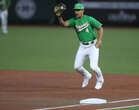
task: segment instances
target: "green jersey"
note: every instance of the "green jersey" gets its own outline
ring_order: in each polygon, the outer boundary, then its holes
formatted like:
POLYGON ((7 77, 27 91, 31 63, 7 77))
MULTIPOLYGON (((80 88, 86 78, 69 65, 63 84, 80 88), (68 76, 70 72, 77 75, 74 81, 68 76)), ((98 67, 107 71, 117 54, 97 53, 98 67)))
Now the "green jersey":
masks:
POLYGON ((9 2, 10 4, 11 0, 0 0, 0 9, 4 8, 3 7, 3 6, 8 5, 9 2))
POLYGON ((75 17, 68 20, 66 21, 68 22, 70 27, 74 27, 76 31, 78 37, 81 42, 88 42, 93 40, 96 39, 97 36, 95 32, 95 29, 97 29, 103 25, 99 22, 99 21, 94 18, 90 16, 84 15, 82 19, 77 18, 75 17))

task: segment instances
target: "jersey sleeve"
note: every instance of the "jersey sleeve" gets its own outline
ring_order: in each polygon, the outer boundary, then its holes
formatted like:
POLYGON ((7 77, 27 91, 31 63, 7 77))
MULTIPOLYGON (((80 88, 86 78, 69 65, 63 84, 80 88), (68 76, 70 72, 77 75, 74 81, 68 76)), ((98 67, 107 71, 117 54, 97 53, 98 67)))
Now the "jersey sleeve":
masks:
POLYGON ((66 21, 69 23, 69 27, 74 27, 75 25, 74 19, 72 18, 66 21))
POLYGON ((97 29, 102 26, 102 22, 101 24, 99 21, 92 17, 89 17, 90 24, 97 29))

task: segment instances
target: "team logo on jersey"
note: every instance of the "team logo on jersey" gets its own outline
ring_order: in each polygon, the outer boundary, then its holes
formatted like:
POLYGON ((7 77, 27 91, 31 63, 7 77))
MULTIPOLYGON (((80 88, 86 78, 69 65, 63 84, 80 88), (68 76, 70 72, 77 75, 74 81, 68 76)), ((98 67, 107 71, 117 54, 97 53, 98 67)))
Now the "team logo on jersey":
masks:
POLYGON ((75 25, 76 28, 78 32, 79 32, 87 28, 88 28, 89 25, 87 21, 85 24, 84 22, 84 24, 79 26, 75 25))

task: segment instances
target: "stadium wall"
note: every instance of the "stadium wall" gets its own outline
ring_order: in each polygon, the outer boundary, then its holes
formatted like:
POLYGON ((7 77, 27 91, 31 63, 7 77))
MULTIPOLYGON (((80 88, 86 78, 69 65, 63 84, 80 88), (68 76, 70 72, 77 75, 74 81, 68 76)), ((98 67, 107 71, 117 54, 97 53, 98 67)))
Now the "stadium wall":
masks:
MULTIPOLYGON (((9 10, 9 24, 48 24, 46 25, 51 24, 58 24, 57 18, 54 13, 53 10, 54 6, 59 3, 62 2, 66 4, 67 5, 67 9, 64 13, 63 17, 65 18, 63 19, 68 19, 74 16, 73 9, 73 7, 77 0, 12 0, 12 5, 9 10)), ((108 0, 104 0, 104 1, 99 0, 99 3, 97 0, 93 1, 89 0, 90 1, 84 0, 78 0, 78 1, 83 3, 85 7, 85 13, 89 15, 94 17, 99 20, 106 26, 139 26, 139 1, 135 1, 133 0, 132 2, 127 0, 122 1, 112 0, 113 1, 108 0)))

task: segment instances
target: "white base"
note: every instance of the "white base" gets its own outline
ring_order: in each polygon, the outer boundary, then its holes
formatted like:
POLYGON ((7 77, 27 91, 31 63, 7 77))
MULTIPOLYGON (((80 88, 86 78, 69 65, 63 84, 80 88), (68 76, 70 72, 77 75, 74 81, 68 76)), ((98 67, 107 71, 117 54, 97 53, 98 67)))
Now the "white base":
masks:
POLYGON ((88 99, 80 100, 80 104, 103 104, 107 103, 107 100, 98 98, 90 98, 88 99))

